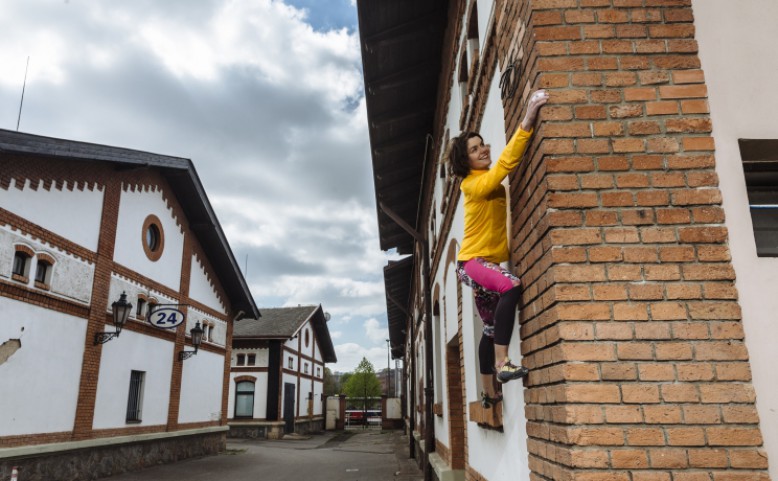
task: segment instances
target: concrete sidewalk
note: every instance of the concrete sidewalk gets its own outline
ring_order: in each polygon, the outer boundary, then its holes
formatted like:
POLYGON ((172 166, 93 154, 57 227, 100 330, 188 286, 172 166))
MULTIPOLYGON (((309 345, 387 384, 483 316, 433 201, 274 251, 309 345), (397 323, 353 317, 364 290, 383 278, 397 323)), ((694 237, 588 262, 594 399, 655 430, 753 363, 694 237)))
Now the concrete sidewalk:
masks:
POLYGON ((334 433, 330 432, 306 436, 290 436, 282 440, 248 439, 228 439, 227 451, 219 455, 184 461, 106 478, 112 481, 169 481, 185 479, 189 481, 253 481, 260 479, 271 481, 297 481, 304 479, 316 481, 421 481, 423 477, 414 460, 408 458, 408 438, 399 431, 347 431, 334 433))

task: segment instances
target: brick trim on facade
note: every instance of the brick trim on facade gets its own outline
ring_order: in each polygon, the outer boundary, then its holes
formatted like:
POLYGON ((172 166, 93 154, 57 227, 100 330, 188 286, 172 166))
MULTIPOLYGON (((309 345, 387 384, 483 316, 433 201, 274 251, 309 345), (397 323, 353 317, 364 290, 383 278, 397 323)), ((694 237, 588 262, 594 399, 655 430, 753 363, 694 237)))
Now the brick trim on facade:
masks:
MULTIPOLYGON (((64 433, 44 433, 32 435, 0 437, 0 446, 6 447, 89 439, 122 434, 137 434, 213 426, 226 423, 228 392, 224 390, 221 421, 177 424, 180 399, 180 362, 176 356, 186 341, 185 325, 173 332, 154 328, 133 313, 123 330, 141 333, 146 336, 175 342, 173 377, 167 426, 133 426, 104 430, 92 430, 102 346, 93 344, 96 332, 112 330, 112 319, 108 310, 111 279, 115 275, 143 286, 181 304, 188 304, 208 315, 227 323, 227 347, 203 343, 201 350, 225 356, 224 386, 229 378, 229 347, 232 329, 229 304, 225 306, 226 295, 219 285, 215 287, 226 314, 187 297, 191 262, 199 255, 209 279, 216 278, 197 239, 190 233, 182 207, 166 193, 171 191, 164 179, 152 170, 133 170, 133 177, 144 179, 130 186, 121 183, 111 166, 97 163, 86 164, 55 159, 6 157, 0 161, 0 188, 9 189, 12 181, 17 189, 85 189, 103 191, 103 205, 97 252, 92 251, 0 207, 0 222, 41 243, 47 247, 82 260, 94 266, 93 288, 89 305, 63 298, 45 290, 0 279, 0 295, 87 320, 81 378, 73 432, 64 433), (179 227, 184 234, 185 246, 182 266, 180 291, 165 286, 116 263, 113 258, 121 192, 136 189, 141 183, 145 189, 160 190, 179 227), (180 345, 177 341, 179 330, 183 333, 180 345)), ((30 254, 54 265, 55 259, 44 252, 30 254)), ((140 298, 151 300, 156 299, 139 293, 140 298)))
POLYGON ((100 230, 89 311, 85 340, 79 391, 73 434, 73 440, 87 439, 92 436, 93 419, 102 350, 102 344, 94 345, 94 336, 105 327, 106 309, 108 305, 113 258, 121 188, 119 180, 109 180, 105 184, 100 230))
MULTIPOLYGON (((512 264, 525 286, 521 316, 522 352, 531 371, 526 398, 531 469, 535 480, 768 480, 741 320, 716 174, 704 79, 697 54, 691 0, 598 0, 572 1, 540 0, 531 2, 506 2, 501 30, 506 39, 499 57, 508 58, 508 44, 524 52, 521 86, 549 89, 551 101, 541 114, 542 121, 523 164, 511 178, 512 264)), ((515 130, 528 88, 506 103, 507 132, 515 130)))

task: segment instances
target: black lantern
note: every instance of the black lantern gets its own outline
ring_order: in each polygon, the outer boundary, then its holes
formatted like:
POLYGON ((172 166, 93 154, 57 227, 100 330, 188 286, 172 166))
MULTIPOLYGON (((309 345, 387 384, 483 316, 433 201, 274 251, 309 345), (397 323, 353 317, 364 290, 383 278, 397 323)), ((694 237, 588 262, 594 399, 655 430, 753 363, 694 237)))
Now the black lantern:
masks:
POLYGON ((204 331, 201 327, 199 321, 197 321, 195 327, 190 330, 191 339, 194 347, 194 351, 183 351, 179 352, 179 360, 183 361, 196 354, 202 341, 204 331))
POLYGON ((127 297, 125 292, 122 292, 119 300, 112 303, 112 309, 113 321, 116 331, 114 332, 100 332, 95 334, 94 345, 102 344, 116 337, 118 337, 129 316, 130 312, 132 311, 133 305, 127 301, 127 297))

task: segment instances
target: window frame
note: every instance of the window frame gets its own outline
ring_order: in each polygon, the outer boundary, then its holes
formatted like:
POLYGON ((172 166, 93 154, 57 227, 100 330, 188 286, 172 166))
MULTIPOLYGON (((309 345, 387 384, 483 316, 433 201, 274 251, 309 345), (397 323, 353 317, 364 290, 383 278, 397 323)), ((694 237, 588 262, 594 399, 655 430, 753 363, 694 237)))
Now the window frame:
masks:
POLYGON ((236 418, 254 418, 254 406, 256 395, 256 383, 253 381, 247 380, 243 379, 245 380, 236 381, 235 395, 234 416, 236 418), (239 399, 248 395, 248 391, 241 392, 240 389, 241 385, 245 385, 249 383, 252 387, 250 394, 251 400, 250 407, 250 414, 239 414, 238 411, 239 403, 239 399))
POLYGON ((29 272, 33 256, 25 250, 17 248, 14 254, 14 259, 12 265, 12 279, 25 283, 29 281, 29 272))
POLYGON ((127 407, 126 414, 126 423, 141 423, 142 419, 143 403, 145 383, 145 379, 146 371, 131 370, 127 407))
POLYGON ((778 257, 778 139, 742 139, 738 141, 744 173, 755 246, 757 257, 764 258, 778 257))

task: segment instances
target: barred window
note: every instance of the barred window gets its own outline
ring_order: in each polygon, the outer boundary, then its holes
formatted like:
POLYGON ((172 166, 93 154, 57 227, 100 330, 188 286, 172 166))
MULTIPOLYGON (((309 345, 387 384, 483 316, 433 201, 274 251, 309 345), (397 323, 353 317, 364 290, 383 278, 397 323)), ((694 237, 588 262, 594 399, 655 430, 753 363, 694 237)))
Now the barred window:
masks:
POLYGON ((143 401, 143 395, 145 372, 132 370, 131 374, 128 401, 126 419, 127 422, 141 422, 142 407, 143 401))

